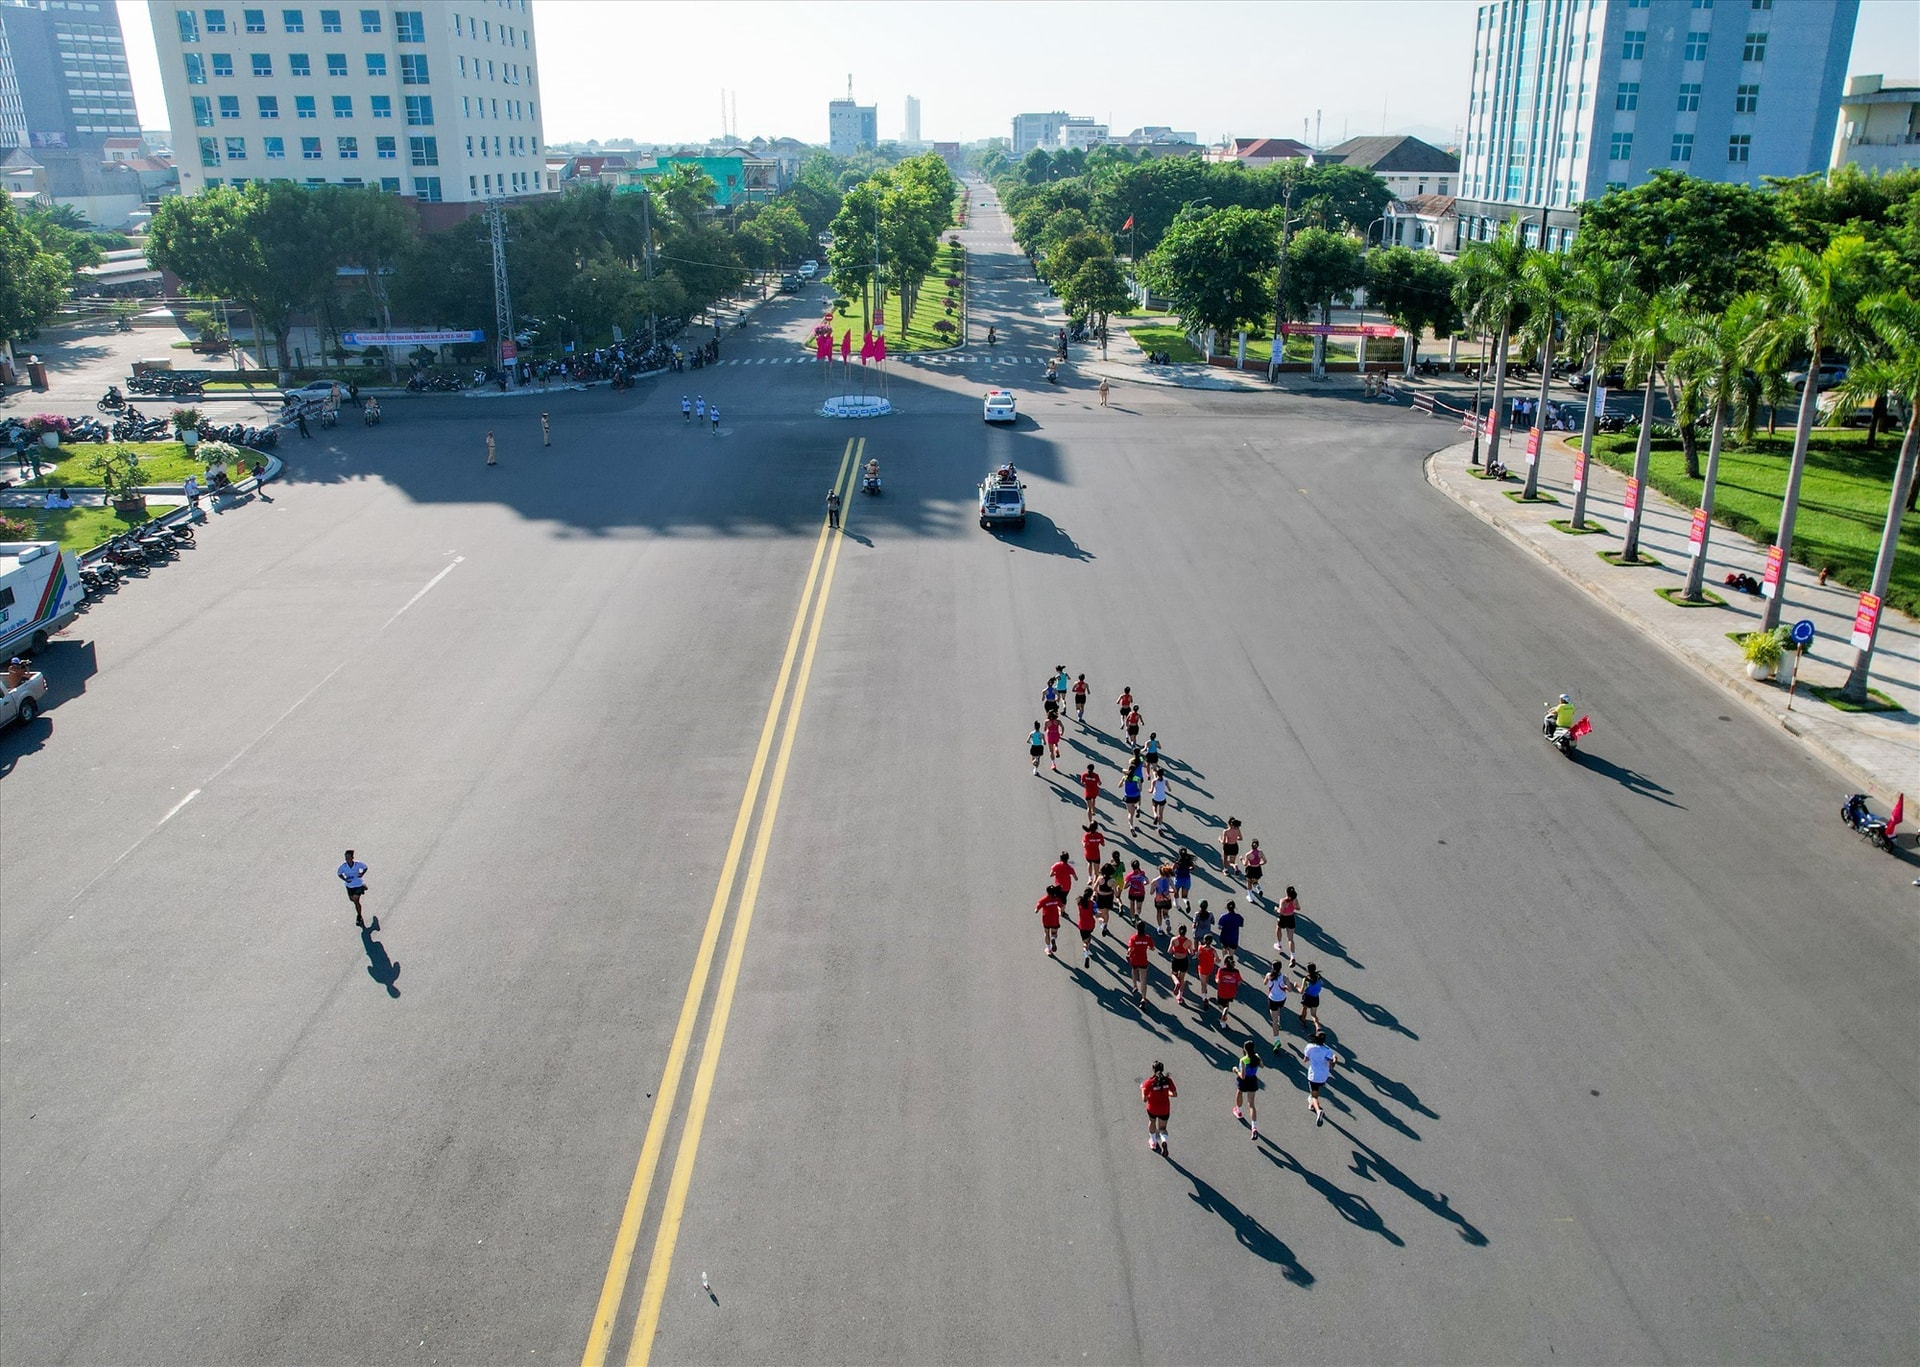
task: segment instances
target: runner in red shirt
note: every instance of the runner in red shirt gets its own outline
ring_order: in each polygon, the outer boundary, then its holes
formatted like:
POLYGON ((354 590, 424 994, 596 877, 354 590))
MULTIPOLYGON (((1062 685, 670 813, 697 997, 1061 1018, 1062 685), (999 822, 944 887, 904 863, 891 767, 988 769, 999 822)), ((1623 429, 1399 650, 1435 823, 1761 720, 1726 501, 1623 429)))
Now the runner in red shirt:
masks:
POLYGON ((1153 1063, 1151 1075, 1141 1083, 1141 1090, 1149 1123, 1149 1149, 1158 1151, 1163 1157, 1167 1155, 1167 1125, 1170 1118, 1171 1100, 1178 1095, 1173 1079, 1167 1074, 1163 1063, 1157 1060, 1153 1063))
POLYGON ((1070 891, 1077 876, 1077 872, 1071 862, 1068 852, 1062 850, 1057 861, 1050 869, 1051 886, 1060 894, 1063 901, 1070 891))
POLYGON ((1062 723, 1058 717, 1049 717, 1044 724, 1043 733, 1052 771, 1058 771, 1059 744, 1062 734, 1062 723))
POLYGON ((1217 951, 1213 935, 1202 936, 1195 958, 1195 971, 1199 986, 1200 1008, 1204 1016, 1206 1009, 1207 987, 1213 977, 1216 965, 1217 951))
POLYGON ((1145 1004, 1149 971, 1150 955, 1154 946, 1153 939, 1145 927, 1137 927, 1127 943, 1128 957, 1132 975, 1134 994, 1138 1003, 1145 1004))
POLYGON ((1035 910, 1042 917, 1044 952, 1050 957, 1055 956, 1063 906, 1059 891, 1050 886, 1036 904, 1035 910))
POLYGON ((1224 957, 1214 978, 1215 1004, 1220 1012, 1222 1029, 1230 1026, 1230 1010, 1242 981, 1234 956, 1230 953, 1224 957))
POLYGON ((1092 952, 1091 945, 1096 918, 1094 894, 1092 887, 1088 886, 1081 891, 1076 903, 1076 921, 1082 943, 1083 955, 1083 968, 1090 968, 1092 952))
POLYGON ((1086 701, 1089 693, 1089 687, 1083 673, 1076 677, 1071 690, 1076 711, 1076 719, 1084 725, 1084 713, 1086 701))
POLYGON ((1116 700, 1119 711, 1121 721, 1124 725, 1127 715, 1134 705, 1134 699, 1129 686, 1123 687, 1123 691, 1116 700))
POLYGON ((1188 937, 1188 927, 1183 922, 1168 946, 1171 972, 1174 984, 1174 997, 1177 1004, 1184 1005, 1184 989, 1193 948, 1192 942, 1188 937))
POLYGON ((1091 821, 1096 815, 1096 805, 1101 789, 1101 781, 1095 766, 1090 762, 1081 778, 1088 816, 1091 821))
POLYGON ((1098 821, 1092 821, 1083 827, 1083 853, 1087 867, 1087 873, 1090 880, 1097 876, 1103 857, 1103 849, 1107 839, 1101 830, 1098 821))

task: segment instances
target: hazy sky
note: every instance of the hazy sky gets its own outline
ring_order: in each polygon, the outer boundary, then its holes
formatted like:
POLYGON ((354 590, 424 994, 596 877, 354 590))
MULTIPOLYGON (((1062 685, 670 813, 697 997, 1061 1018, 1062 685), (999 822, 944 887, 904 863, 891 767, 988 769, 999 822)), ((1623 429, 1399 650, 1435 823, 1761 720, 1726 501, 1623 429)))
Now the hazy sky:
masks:
MULTIPOLYGON (((546 138, 552 142, 630 137, 648 141, 702 140, 722 133, 722 89, 738 109, 732 132, 827 141, 827 102, 844 94, 850 73, 856 100, 877 105, 881 138, 902 135, 906 94, 921 98, 923 138, 962 141, 1007 133, 1014 113, 1062 109, 1108 122, 1117 133, 1153 123, 1195 133, 1205 142, 1231 136, 1302 136, 1304 122, 1319 116, 1322 142, 1387 130, 1448 139, 1464 117, 1475 0, 1161 0, 1157 3, 978 2, 799 3, 784 0, 533 0, 546 138)), ((1848 72, 1920 77, 1920 5, 1911 0, 1863 0, 1848 72)), ((118 0, 144 127, 166 126, 146 4, 118 0)))

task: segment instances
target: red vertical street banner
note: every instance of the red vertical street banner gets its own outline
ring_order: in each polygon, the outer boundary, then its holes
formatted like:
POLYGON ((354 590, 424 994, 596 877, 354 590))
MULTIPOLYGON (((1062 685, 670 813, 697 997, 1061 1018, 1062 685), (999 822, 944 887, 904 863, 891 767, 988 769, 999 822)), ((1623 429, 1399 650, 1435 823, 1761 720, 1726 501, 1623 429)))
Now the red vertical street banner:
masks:
POLYGON ((1778 596, 1779 588, 1784 572, 1784 554, 1779 546, 1768 548, 1762 586, 1762 597, 1773 598, 1778 596))
POLYGON ((1587 456, 1583 451, 1575 454, 1573 470, 1572 488, 1577 492, 1584 488, 1587 465, 1587 456))
POLYGON ((1690 549, 1690 558, 1697 558, 1702 554, 1707 534, 1707 515, 1702 508, 1695 508, 1691 515, 1689 535, 1690 549))
POLYGON ((1530 427, 1526 447, 1526 459, 1529 466, 1536 464, 1541 442, 1541 430, 1537 427, 1530 427))
POLYGON ((1495 412, 1490 408, 1484 419, 1484 435, 1490 440, 1495 436, 1498 429, 1498 424, 1495 412))
POLYGON ((1865 650, 1872 646, 1883 599, 1870 593, 1862 592, 1859 598, 1851 635, 1851 644, 1858 649, 1865 650))
POLYGON ((1626 480, 1624 500, 1624 508, 1626 512, 1633 513, 1638 507, 1640 488, 1639 480, 1629 477, 1626 480))

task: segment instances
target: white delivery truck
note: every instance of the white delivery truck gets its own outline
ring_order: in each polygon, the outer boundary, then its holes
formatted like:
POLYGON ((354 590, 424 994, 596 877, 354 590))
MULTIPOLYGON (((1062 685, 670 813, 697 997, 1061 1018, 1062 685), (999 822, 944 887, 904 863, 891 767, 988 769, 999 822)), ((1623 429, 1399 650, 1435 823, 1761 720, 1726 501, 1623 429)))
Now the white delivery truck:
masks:
POLYGON ((0 542, 0 664, 17 653, 43 650, 51 635, 72 621, 85 595, 77 555, 53 541, 0 542))

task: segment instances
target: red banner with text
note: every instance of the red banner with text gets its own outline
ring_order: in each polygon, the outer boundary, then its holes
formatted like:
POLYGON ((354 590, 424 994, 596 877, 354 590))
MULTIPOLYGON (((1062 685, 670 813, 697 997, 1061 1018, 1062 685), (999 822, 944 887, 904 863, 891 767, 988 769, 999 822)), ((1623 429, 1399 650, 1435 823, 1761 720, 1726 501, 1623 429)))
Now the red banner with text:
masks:
POLYGON ((1690 554, 1691 558, 1698 558, 1703 552, 1707 534, 1707 515, 1703 509, 1695 508, 1691 515, 1689 534, 1690 554))
POLYGON ((1624 510, 1630 514, 1637 510, 1639 500, 1640 484, 1638 480, 1628 476, 1625 483, 1624 510))
POLYGON ((1541 443, 1541 430, 1537 427, 1530 427, 1526 447, 1526 460, 1530 466, 1536 463, 1541 443))
POLYGON ((1859 649, 1865 650, 1872 646, 1882 603, 1881 597, 1863 591, 1859 598, 1851 636, 1851 644, 1859 649))
POLYGON ((1762 586, 1762 596, 1768 598, 1776 598, 1784 572, 1784 553, 1780 547, 1775 546, 1768 548, 1762 586))

